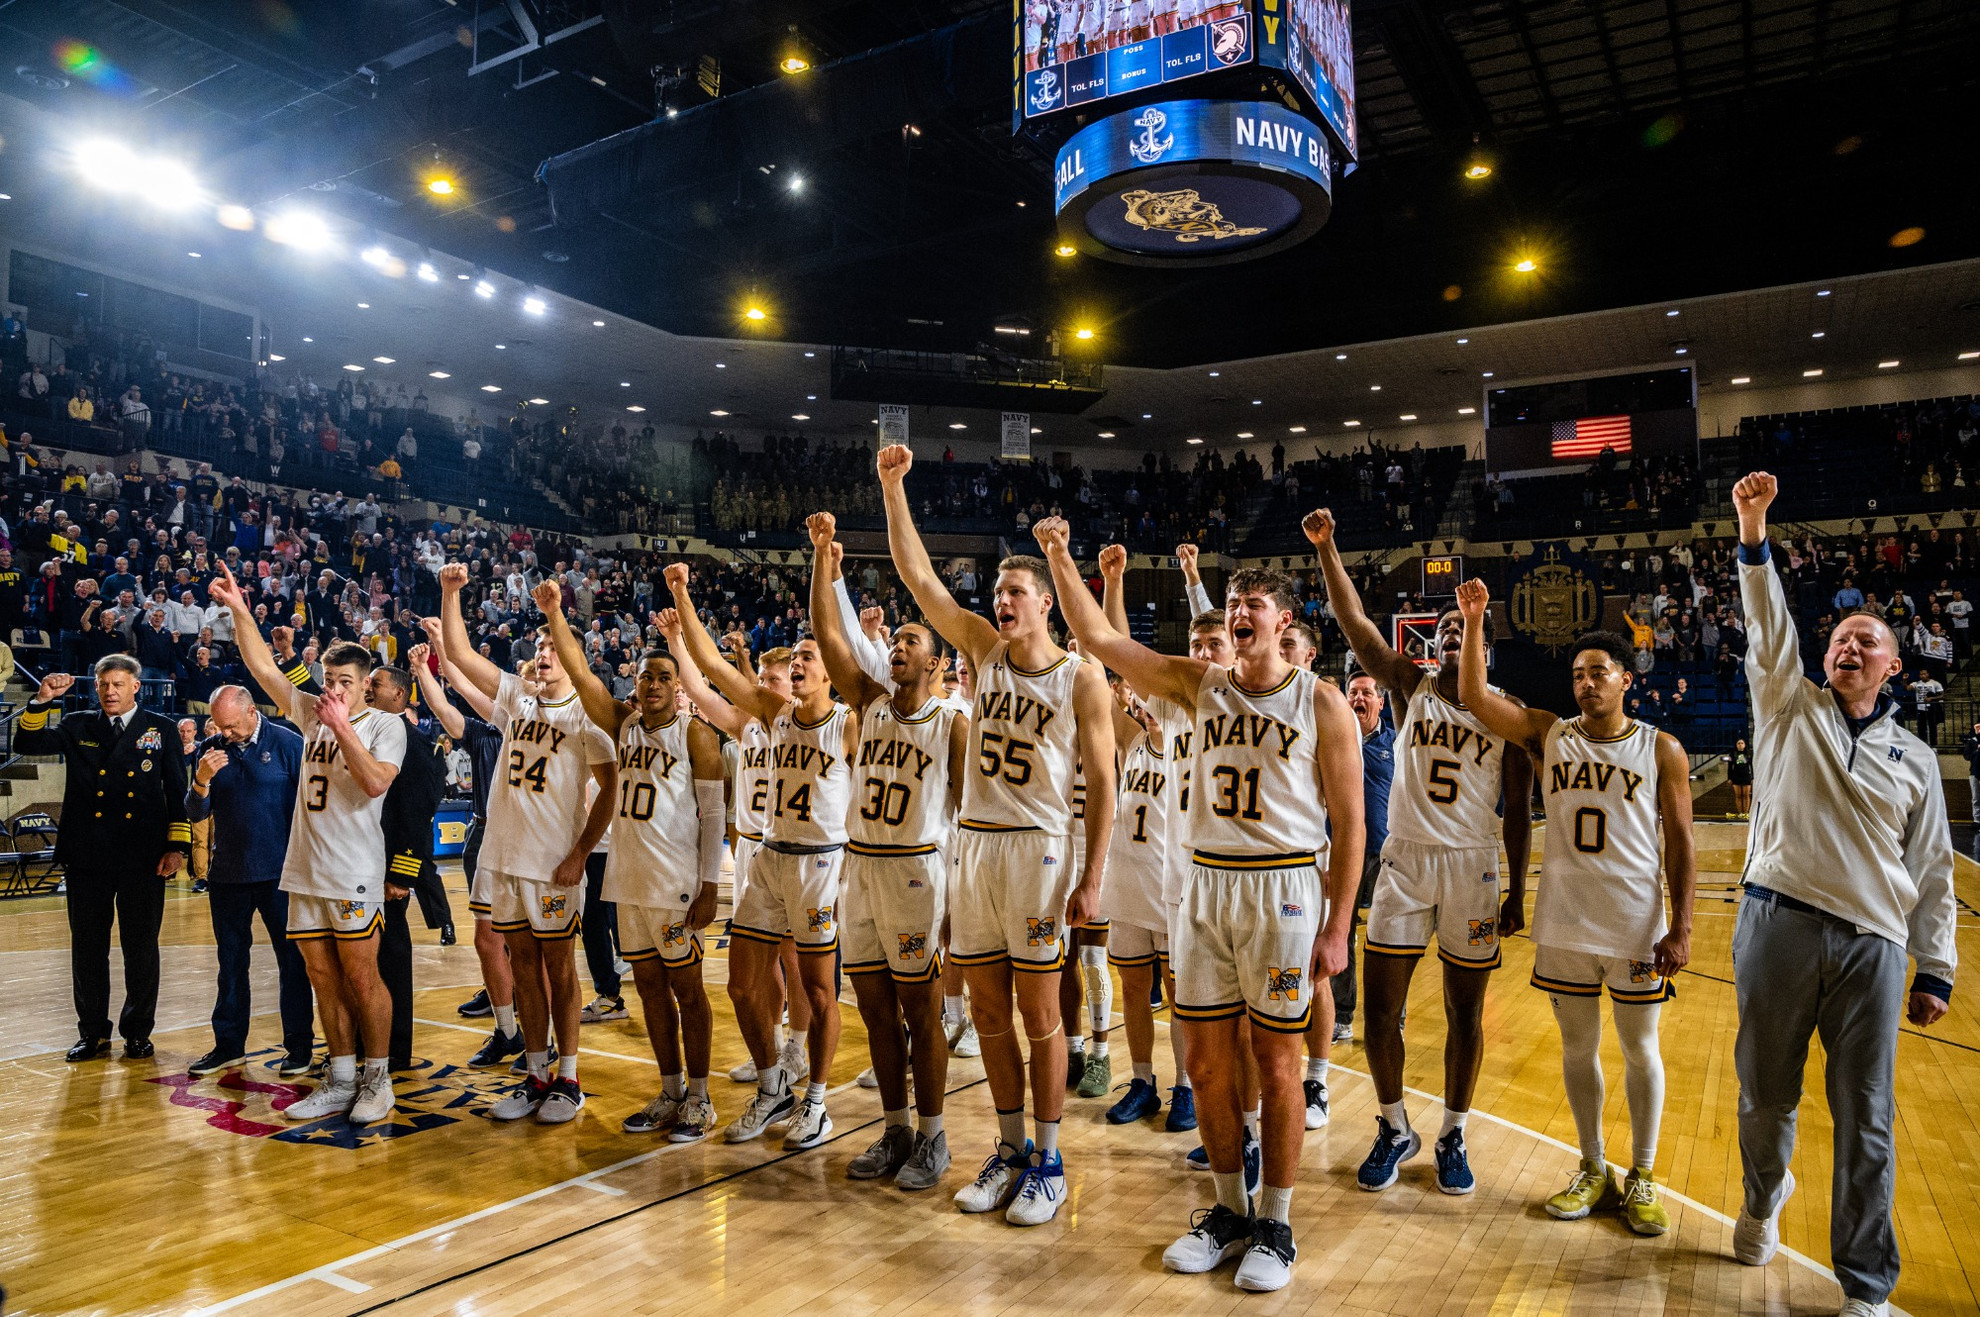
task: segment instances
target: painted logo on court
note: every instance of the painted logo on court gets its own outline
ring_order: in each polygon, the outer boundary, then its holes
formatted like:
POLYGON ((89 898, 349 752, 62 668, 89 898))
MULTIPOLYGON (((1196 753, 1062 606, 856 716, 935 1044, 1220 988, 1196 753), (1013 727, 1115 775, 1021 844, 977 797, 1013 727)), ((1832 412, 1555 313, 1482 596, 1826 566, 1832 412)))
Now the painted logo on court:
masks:
POLYGON ((279 1079, 272 1068, 285 1054, 277 1047, 251 1054, 246 1064, 211 1076, 198 1077, 183 1073, 155 1077, 144 1081, 168 1088, 172 1106, 204 1113, 207 1126, 225 1133, 283 1143, 350 1149, 364 1148, 454 1125, 466 1119, 487 1119, 487 1110, 513 1090, 514 1082, 505 1069, 481 1071, 465 1066, 415 1059, 409 1072, 397 1072, 394 1110, 386 1121, 356 1126, 342 1115, 304 1124, 287 1123, 281 1113, 314 1090, 315 1083, 279 1079))

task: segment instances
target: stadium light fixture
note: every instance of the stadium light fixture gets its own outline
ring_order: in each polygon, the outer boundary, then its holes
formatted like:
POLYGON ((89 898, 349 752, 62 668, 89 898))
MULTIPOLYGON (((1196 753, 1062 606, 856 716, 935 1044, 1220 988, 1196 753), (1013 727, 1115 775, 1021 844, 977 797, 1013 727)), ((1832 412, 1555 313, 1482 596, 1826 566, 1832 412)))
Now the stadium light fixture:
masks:
POLYGON ((1190 445, 1194 446, 1203 444, 1204 440, 1199 437, 1188 437, 1185 442, 1190 445))
POLYGON ((709 414, 715 417, 728 417, 731 413, 724 409, 712 409, 709 414))
POLYGON ((395 364, 395 359, 388 356, 381 356, 376 356, 372 359, 375 363, 386 365, 395 364))
POLYGON ((417 276, 420 280, 428 282, 437 282, 439 278, 438 272, 430 261, 421 261, 417 268, 417 276))
POLYGON ((264 227, 265 234, 272 241, 307 254, 321 253, 334 246, 334 237, 326 221, 317 213, 304 210, 289 210, 271 217, 264 227))
POLYGON ((810 62, 798 54, 792 53, 779 60, 778 68, 787 75, 794 75, 807 71, 811 66, 810 62))
POLYGON ((1751 377, 1747 376, 1733 377, 1729 382, 1734 385, 1743 385, 1751 383, 1751 377))
POLYGON ((547 310, 547 303, 543 298, 536 296, 526 296, 523 302, 523 308, 526 313, 536 316, 543 316, 547 310))
POLYGON ((1801 371, 1802 378, 1813 378, 1823 376, 1824 370, 1820 368, 1816 368, 1801 371))
POLYGON ((1458 409, 1458 415, 1472 415, 1476 413, 1476 407, 1463 407, 1458 409))
POLYGON ((1531 257, 1522 257, 1513 264, 1513 271, 1521 273, 1534 273, 1537 269, 1537 262, 1531 257))
POLYGON ((1062 243, 1055 248, 1055 253, 1062 258, 1070 258, 1076 254, 1076 248, 1069 244, 1062 243))
POLYGON ((492 384, 481 386, 481 391, 493 393, 500 392, 500 386, 492 384))
POLYGON ((493 297, 496 291, 492 283, 485 278, 477 281, 474 286, 474 291, 476 295, 484 299, 489 299, 493 297))
POLYGON ((435 176, 426 181, 426 187, 429 192, 437 196, 448 196, 455 192, 455 184, 451 179, 445 176, 435 176))
POLYGON ((1886 369, 1897 368, 1901 364, 1899 360, 1886 360, 1878 362, 1878 369, 1886 369))
POLYGON ((435 370, 429 372, 429 377, 442 380, 451 378, 451 373, 443 370, 435 370))
POLYGON ((219 206, 216 211, 217 222, 223 227, 237 231, 248 231, 255 227, 255 219, 253 213, 248 207, 230 203, 219 206))

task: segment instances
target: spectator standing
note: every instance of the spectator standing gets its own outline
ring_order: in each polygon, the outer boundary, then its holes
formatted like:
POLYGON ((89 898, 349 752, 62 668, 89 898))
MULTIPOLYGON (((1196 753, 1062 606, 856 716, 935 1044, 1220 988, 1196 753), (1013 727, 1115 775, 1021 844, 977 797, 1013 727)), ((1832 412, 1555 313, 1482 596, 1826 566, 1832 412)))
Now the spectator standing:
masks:
POLYGON ((1980 722, 1976 722, 1963 740, 1962 754, 1968 764, 1969 814, 1971 820, 1980 822, 1980 722))
POLYGON ((1348 680, 1346 694, 1361 734, 1364 810, 1364 864, 1356 899, 1356 912, 1350 931, 1347 966, 1331 980, 1336 1018, 1332 1041, 1338 1044, 1352 1040, 1352 1022, 1358 998, 1356 949, 1362 914, 1372 899, 1374 883, 1380 868, 1380 853, 1388 832, 1388 801, 1395 770, 1394 729, 1384 718, 1385 694, 1381 684, 1367 673, 1358 673, 1348 680))
POLYGON ((189 1068, 193 1075, 208 1075, 244 1064, 251 1012, 251 954, 254 922, 258 916, 276 956, 284 1056, 276 1069, 287 1078, 307 1073, 313 1058, 313 997, 302 955, 287 936, 288 896, 278 885, 286 854, 304 747, 298 733, 261 717, 245 688, 230 684, 213 691, 211 734, 199 745, 185 800, 189 819, 207 822, 214 838, 207 891, 218 962, 217 994, 212 1019, 214 1046, 189 1068))

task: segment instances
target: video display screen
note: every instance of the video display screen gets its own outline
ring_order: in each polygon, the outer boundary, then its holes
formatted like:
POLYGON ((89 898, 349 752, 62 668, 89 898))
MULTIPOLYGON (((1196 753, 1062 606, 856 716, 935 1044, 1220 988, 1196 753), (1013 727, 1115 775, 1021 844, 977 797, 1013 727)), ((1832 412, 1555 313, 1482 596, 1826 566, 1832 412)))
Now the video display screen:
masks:
POLYGON ((1351 156, 1358 155, 1355 98, 1355 77, 1350 0, 1288 0, 1284 58, 1287 69, 1325 117, 1351 156))
POLYGON ((1249 63, 1255 58, 1252 7, 1243 0, 1209 3, 1205 0, 1018 0, 1020 77, 1018 85, 1021 113, 1026 119, 1249 63))

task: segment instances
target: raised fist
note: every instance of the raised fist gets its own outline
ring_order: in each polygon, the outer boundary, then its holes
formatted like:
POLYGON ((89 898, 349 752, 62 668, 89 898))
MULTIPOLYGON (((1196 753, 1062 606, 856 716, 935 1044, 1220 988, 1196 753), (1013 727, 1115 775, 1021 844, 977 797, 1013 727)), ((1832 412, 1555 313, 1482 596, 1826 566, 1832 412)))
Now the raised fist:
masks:
POLYGON ((879 476, 883 483, 900 483, 912 466, 913 458, 911 451, 904 445, 894 444, 881 449, 877 456, 876 463, 879 476))
POLYGON ((1316 548, 1323 547, 1333 542, 1335 529, 1335 520, 1329 509, 1322 508, 1309 513, 1302 521, 1302 530, 1306 537, 1316 548))
POLYGON ((441 568, 438 578, 443 593, 457 593, 468 584, 469 574, 467 565, 459 563, 446 563, 441 568))
POLYGON ((1764 472, 1753 472, 1739 479, 1734 486, 1733 495, 1736 511, 1741 514, 1753 514, 1763 516, 1778 493, 1778 481, 1774 475, 1764 472))
POLYGON ((1098 556, 1098 569, 1105 580, 1115 582, 1120 580, 1126 567, 1128 555, 1124 546, 1119 544, 1109 544, 1102 548, 1098 556))
POLYGON ((37 690, 34 702, 45 704, 62 698, 75 684, 75 677, 69 673, 52 672, 42 680, 37 690))
POLYGON ((1457 586, 1456 599, 1459 610, 1468 625, 1475 623, 1484 617, 1489 599, 1489 591, 1482 579, 1474 578, 1457 586))
POLYGON ((562 612, 562 593, 561 586, 555 579, 544 579, 532 589, 531 596, 540 611, 547 616, 562 612))
POLYGON ((805 524, 814 550, 821 550, 834 542, 836 522, 834 515, 829 512, 822 511, 809 515, 805 524))
POLYGON ((1175 553, 1181 569, 1192 584, 1200 579, 1198 565, 1199 548, 1195 544, 1184 543, 1176 546, 1175 553))
POLYGON ((1055 549, 1065 551, 1069 543, 1070 528, 1064 517, 1045 517, 1033 525, 1033 535, 1041 547, 1048 555, 1055 549))
POLYGON ((663 637, 671 643, 679 640, 682 634, 682 625, 678 611, 672 608, 666 608, 653 614, 653 622, 659 629, 663 637))
POLYGON ((676 562, 668 565, 663 572, 663 581, 670 591, 676 593, 685 592, 688 588, 691 576, 690 566, 684 562, 676 562))

